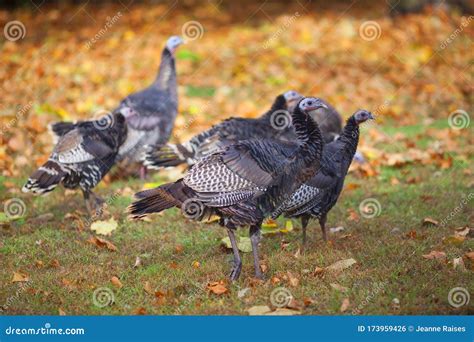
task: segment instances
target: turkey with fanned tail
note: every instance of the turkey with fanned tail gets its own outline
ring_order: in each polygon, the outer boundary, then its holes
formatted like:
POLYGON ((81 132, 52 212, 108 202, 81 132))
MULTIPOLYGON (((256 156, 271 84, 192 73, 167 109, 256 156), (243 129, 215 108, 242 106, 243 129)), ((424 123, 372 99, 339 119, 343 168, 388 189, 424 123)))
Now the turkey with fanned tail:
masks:
POLYGON ((289 141, 294 141, 296 138, 294 131, 290 125, 291 119, 289 109, 294 107, 298 101, 303 97, 295 91, 288 91, 283 94, 277 96, 271 108, 259 118, 244 118, 232 117, 225 120, 205 131, 193 137, 187 142, 180 144, 168 144, 160 146, 149 146, 145 158, 144 165, 151 169, 157 169, 185 164, 191 166, 204 157, 220 150, 226 146, 235 143, 239 141, 257 138, 262 139, 277 139, 289 141))
POLYGON ((319 171, 312 177, 302 185, 272 214, 272 218, 275 218, 282 214, 288 217, 297 218, 301 218, 303 234, 303 249, 306 243, 306 229, 309 219, 313 217, 318 219, 321 227, 324 241, 327 241, 327 234, 325 225, 328 213, 336 203, 343 188, 344 181, 351 163, 356 152, 360 134, 359 129, 359 125, 367 120, 374 119, 373 115, 369 112, 365 110, 359 110, 352 115, 348 120, 339 138, 335 141, 325 145, 323 151, 319 171))
POLYGON ((102 200, 91 191, 107 173, 114 164, 120 147, 127 138, 127 128, 125 115, 119 114, 108 114, 100 119, 92 121, 84 121, 74 124, 72 128, 68 126, 68 131, 60 136, 47 162, 34 172, 23 187, 22 191, 41 195, 49 193, 62 183, 65 188, 74 189, 79 187, 83 192, 89 214, 101 205, 102 200))
POLYGON ((273 212, 302 184, 318 171, 323 144, 321 133, 317 124, 307 114, 325 105, 319 98, 305 98, 299 102, 292 114, 292 119, 296 135, 296 142, 285 142, 273 140, 247 140, 227 146, 222 150, 201 159, 190 169, 183 179, 163 185, 157 188, 136 193, 137 200, 127 209, 132 217, 137 218, 173 207, 181 208, 185 216, 193 219, 200 220, 216 214, 220 219, 219 223, 227 229, 234 254, 234 264, 230 276, 233 281, 239 277, 242 265, 235 238, 234 231, 238 226, 249 225, 256 277, 261 278, 262 274, 259 266, 258 245, 262 220, 273 212))

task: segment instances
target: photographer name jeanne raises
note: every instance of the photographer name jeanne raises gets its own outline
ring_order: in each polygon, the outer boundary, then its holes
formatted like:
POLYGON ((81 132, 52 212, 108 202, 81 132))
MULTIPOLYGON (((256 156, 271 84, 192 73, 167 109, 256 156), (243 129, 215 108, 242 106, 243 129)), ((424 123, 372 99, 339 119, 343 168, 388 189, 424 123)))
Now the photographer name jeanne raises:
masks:
POLYGON ((417 332, 465 332, 467 328, 463 327, 453 326, 448 326, 442 325, 444 326, 419 326, 414 330, 417 332))

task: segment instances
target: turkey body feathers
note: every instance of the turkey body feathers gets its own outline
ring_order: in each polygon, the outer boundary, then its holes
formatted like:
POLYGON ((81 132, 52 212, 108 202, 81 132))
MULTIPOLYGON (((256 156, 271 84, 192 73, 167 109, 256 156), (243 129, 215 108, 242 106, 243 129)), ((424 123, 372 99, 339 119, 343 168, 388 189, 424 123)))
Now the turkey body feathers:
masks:
POLYGON ((127 130, 124 117, 117 113, 110 127, 103 128, 99 121, 85 121, 76 123, 71 129, 60 137, 47 162, 32 174, 23 188, 23 192, 31 192, 39 194, 50 193, 61 181, 66 188, 74 188, 79 187, 86 192, 96 186, 113 165, 120 146, 126 138, 127 130))

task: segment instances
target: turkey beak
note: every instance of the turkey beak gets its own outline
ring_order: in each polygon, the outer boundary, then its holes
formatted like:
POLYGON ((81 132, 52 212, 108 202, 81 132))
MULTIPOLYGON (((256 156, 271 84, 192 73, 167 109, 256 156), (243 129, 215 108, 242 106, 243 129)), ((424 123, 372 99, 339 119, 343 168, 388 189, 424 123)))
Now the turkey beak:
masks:
POLYGON ((369 120, 376 120, 375 116, 370 112, 369 113, 369 120))

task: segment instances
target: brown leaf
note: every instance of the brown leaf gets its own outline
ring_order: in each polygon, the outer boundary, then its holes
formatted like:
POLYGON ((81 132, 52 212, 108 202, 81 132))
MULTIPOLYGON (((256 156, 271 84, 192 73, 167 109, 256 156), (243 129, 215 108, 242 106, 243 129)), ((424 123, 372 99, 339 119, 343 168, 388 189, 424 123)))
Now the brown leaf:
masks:
POLYGON ((119 279, 118 277, 114 276, 111 279, 111 283, 118 288, 122 288, 123 286, 123 285, 119 279))
POLYGON ((117 251, 117 247, 113 244, 107 240, 93 236, 88 240, 86 241, 93 244, 100 248, 105 248, 111 251, 117 251))
POLYGON ((27 274, 20 272, 14 272, 12 280, 12 282, 28 282, 29 280, 29 276, 27 274))
POLYGON ((463 272, 466 272, 467 270, 465 266, 464 261, 462 257, 458 257, 460 258, 454 258, 453 261, 453 267, 455 270, 459 270, 463 272))
POLYGON ((50 263, 50 266, 54 268, 56 268, 60 267, 60 264, 58 260, 57 259, 53 259, 50 263))
POLYGON ((146 309, 144 307, 140 307, 136 309, 135 308, 134 313, 136 315, 146 315, 147 313, 146 309))
POLYGON ((455 229, 455 236, 463 237, 467 237, 468 236, 470 232, 470 228, 468 227, 460 227, 455 229))
POLYGON ((299 284, 299 279, 293 275, 289 270, 287 273, 289 281, 290 286, 295 287, 297 287, 299 284))
POLYGON ((146 281, 144 284, 144 288, 145 292, 151 295, 154 295, 155 293, 150 284, 149 281, 146 281))
POLYGON ((224 282, 220 281, 222 282, 213 282, 208 284, 207 287, 211 292, 217 295, 221 295, 227 293, 228 291, 228 289, 224 286, 224 282))
POLYGON ((318 266, 315 268, 314 275, 317 275, 318 276, 323 274, 325 269, 318 266))
POLYGON ((423 219, 422 224, 424 226, 428 226, 432 225, 436 226, 440 223, 439 222, 431 218, 428 217, 423 219))
POLYGON ((67 315, 65 311, 61 308, 58 308, 58 312, 60 316, 66 316, 67 315))
POLYGON ((470 261, 474 261, 474 250, 473 252, 469 252, 465 253, 465 257, 469 259, 470 261))
POLYGON ((446 253, 442 251, 438 251, 434 250, 429 253, 430 254, 422 255, 423 258, 430 259, 438 259, 442 260, 446 259, 446 253))
POLYGON ((340 310, 340 312, 345 312, 349 308, 350 304, 349 298, 344 298, 341 305, 340 310))

